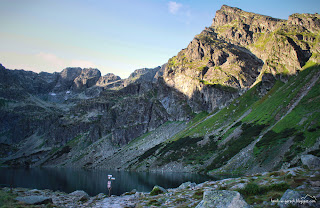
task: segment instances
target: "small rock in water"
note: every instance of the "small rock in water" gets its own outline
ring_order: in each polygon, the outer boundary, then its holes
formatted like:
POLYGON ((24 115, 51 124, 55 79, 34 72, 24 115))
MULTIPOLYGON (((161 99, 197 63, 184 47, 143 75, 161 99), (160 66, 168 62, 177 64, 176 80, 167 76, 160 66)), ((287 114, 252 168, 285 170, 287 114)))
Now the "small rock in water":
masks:
POLYGON ((37 205, 52 203, 52 199, 47 197, 41 196, 27 196, 23 197, 16 197, 15 200, 22 202, 26 204, 37 205))

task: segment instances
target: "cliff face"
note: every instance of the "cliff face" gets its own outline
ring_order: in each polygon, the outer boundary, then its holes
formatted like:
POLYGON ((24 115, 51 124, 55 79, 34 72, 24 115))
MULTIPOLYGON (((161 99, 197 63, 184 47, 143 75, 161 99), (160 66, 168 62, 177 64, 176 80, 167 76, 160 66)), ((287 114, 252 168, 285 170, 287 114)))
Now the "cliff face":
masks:
POLYGON ((207 110, 208 111, 223 107, 229 100, 239 95, 257 81, 261 81, 263 75, 271 72, 274 76, 279 75, 288 75, 295 74, 309 59, 319 64, 319 14, 295 14, 290 16, 288 21, 257 14, 243 11, 240 9, 223 5, 221 9, 217 11, 214 19, 212 25, 204 30, 192 40, 188 47, 179 52, 178 55, 170 59, 167 65, 163 76, 166 84, 175 88, 186 95, 189 99, 189 103, 195 111, 207 110))
POLYGON ((170 86, 177 89, 188 97, 191 105, 195 111, 200 111, 204 110, 209 111, 223 107, 232 98, 238 95, 238 90, 248 88, 253 84, 260 72, 263 62, 256 57, 249 51, 245 48, 228 43, 221 40, 217 39, 217 34, 210 28, 209 27, 193 39, 186 49, 182 50, 177 56, 170 59, 163 75, 165 82, 170 86))
POLYGON ((289 16, 288 20, 282 20, 262 15, 243 11, 237 8, 223 6, 220 10, 216 12, 216 15, 211 26, 218 34, 218 38, 222 39, 229 42, 246 47, 259 58, 264 62, 264 71, 270 72, 274 74, 280 73, 289 74, 294 74, 298 70, 311 58, 314 62, 318 63, 319 59, 316 58, 319 51, 319 39, 318 35, 320 27, 319 19, 320 15, 318 14, 294 14, 289 16))
POLYGON ((109 73, 105 75, 101 77, 100 77, 96 84, 98 86, 102 87, 106 89, 118 87, 122 85, 123 84, 123 80, 118 76, 113 74, 114 73, 109 73))
MULTIPOLYGON (((21 70, 8 70, 1 65, 0 75, 0 102, 0 110, 1 116, 0 121, 0 143, 11 146, 11 149, 21 150, 17 157, 30 154, 38 159, 49 153, 48 148, 61 147, 80 135, 86 135, 86 142, 94 142, 108 135, 112 144, 122 146, 145 133, 155 129, 167 121, 184 120, 191 118, 191 112, 182 94, 173 90, 155 78, 160 67, 152 69, 140 69, 131 74, 127 80, 121 80, 118 76, 111 74, 101 77, 99 69, 66 68, 60 73, 53 74, 28 72, 21 70), (25 152, 23 147, 26 144, 30 145, 25 152), (37 150, 29 152, 30 148, 37 150)), ((9 150, 5 155, 13 153, 9 150)), ((17 165, 22 164, 20 160, 17 165)))

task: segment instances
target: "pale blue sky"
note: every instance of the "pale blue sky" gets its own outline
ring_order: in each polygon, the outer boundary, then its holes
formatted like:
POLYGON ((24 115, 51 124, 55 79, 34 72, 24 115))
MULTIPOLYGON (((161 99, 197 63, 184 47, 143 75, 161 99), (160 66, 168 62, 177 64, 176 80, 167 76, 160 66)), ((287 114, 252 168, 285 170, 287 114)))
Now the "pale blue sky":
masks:
POLYGON ((215 13, 223 4, 238 7, 244 10, 284 19, 293 13, 311 13, 320 12, 320 0, 286 0, 270 0, 266 1, 248 0, 186 0, 182 1, 152 0, 52 0, 0 0, 0 61, 6 68, 32 70, 37 72, 44 71, 52 72, 59 71, 68 66, 95 67, 101 70, 102 74, 111 72, 125 78, 135 69, 145 67, 155 67, 166 63, 168 59, 177 54, 181 49, 185 48, 195 35, 200 33, 206 26, 210 26, 215 13))

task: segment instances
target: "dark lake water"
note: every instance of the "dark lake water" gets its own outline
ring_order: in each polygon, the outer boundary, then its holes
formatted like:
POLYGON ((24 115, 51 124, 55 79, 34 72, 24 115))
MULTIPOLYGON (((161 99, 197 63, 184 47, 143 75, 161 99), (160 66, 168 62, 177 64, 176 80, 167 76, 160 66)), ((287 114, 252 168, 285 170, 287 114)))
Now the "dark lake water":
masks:
POLYGON ((4 168, 0 168, 0 182, 1 186, 23 187, 24 188, 57 190, 70 193, 76 190, 83 190, 92 196, 102 193, 108 194, 107 183, 108 179, 106 175, 111 174, 117 179, 112 182, 112 195, 120 195, 125 192, 128 192, 134 189, 144 192, 150 192, 155 184, 167 188, 176 188, 184 182, 190 181, 191 182, 200 183, 209 180, 215 180, 217 179, 204 175, 185 173, 169 173, 133 172, 123 171, 101 170, 64 169, 52 168, 16 169, 4 168))

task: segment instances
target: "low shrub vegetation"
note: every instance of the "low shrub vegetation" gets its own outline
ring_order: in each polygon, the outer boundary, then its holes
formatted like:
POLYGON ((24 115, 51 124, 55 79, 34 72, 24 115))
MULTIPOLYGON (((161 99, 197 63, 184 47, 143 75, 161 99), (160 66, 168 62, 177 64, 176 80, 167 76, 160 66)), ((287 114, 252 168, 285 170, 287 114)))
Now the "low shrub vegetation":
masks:
POLYGON ((149 206, 159 206, 162 204, 160 202, 154 199, 150 200, 149 200, 147 204, 149 206))
POLYGON ((150 191, 150 196, 153 196, 163 193, 163 192, 160 188, 156 186, 156 188, 155 186, 151 192, 150 191))
POLYGON ((192 198, 198 199, 202 199, 203 197, 203 195, 204 191, 200 189, 199 189, 195 191, 192 198))
POLYGON ((269 192, 283 192, 290 188, 290 186, 288 183, 284 182, 270 185, 266 185, 260 186, 256 183, 252 182, 250 182, 243 188, 238 190, 241 194, 247 197, 248 196, 259 195, 266 194, 269 192))
POLYGON ((141 155, 139 156, 138 161, 141 162, 151 156, 155 154, 154 153, 163 145, 161 143, 151 148, 145 152, 141 155))
MULTIPOLYGON (((198 147, 197 142, 203 140, 203 137, 197 137, 193 138, 193 137, 186 136, 175 141, 172 141, 168 143, 160 150, 158 154, 160 155, 159 159, 162 165, 170 162, 177 161, 181 159, 185 162, 191 162, 197 158, 201 160, 201 156, 198 158, 202 151, 201 148, 198 147)), ((214 149, 214 144, 211 144, 211 148, 214 149)))

